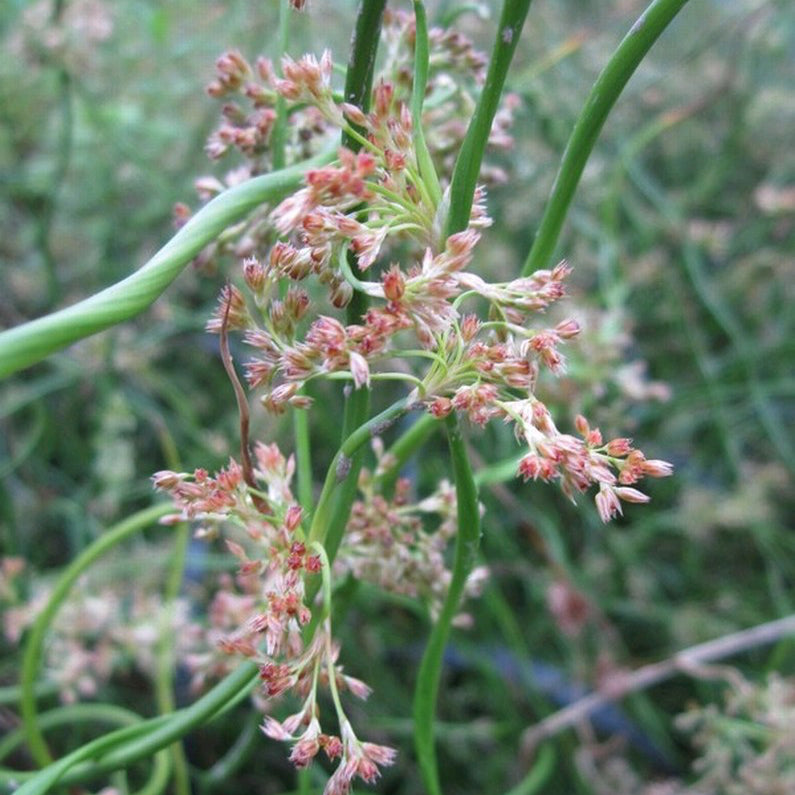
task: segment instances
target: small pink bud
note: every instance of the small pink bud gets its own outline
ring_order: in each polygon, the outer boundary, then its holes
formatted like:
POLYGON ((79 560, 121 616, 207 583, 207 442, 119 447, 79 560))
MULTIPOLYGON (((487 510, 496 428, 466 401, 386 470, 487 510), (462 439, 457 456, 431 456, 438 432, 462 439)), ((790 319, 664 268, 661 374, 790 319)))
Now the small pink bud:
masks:
POLYGON ((666 477, 672 475, 674 470, 673 465, 668 462, 660 460, 645 460, 640 466, 640 468, 644 474, 653 477, 666 477))
POLYGON ((374 93, 374 106, 375 112, 378 117, 384 118, 388 116, 390 111, 394 90, 392 85, 382 80, 376 87, 374 93))
POLYGON ((343 113, 352 123, 361 127, 365 127, 367 123, 367 117, 358 107, 350 103, 345 102, 340 104, 340 107, 343 113))
POLYGON ((353 294, 353 288, 346 282, 341 282, 334 287, 330 297, 332 304, 337 308, 344 308, 350 301, 353 294))
POLYGON ((265 272, 261 264, 254 258, 250 258, 244 262, 243 267, 244 278, 249 288, 256 294, 261 292, 265 283, 265 272))
POLYGON ((246 553, 242 546, 236 542, 226 538, 226 545, 229 550, 234 556, 240 560, 244 561, 248 560, 246 553))
POLYGON ((471 342, 477 334, 480 328, 480 322, 476 315, 468 314, 462 320, 460 325, 461 335, 464 342, 467 343, 471 342))
POLYGON ((453 402, 447 397, 440 396, 433 400, 428 407, 429 412, 438 419, 444 418, 450 414, 453 409, 453 402))
POLYGON ((363 386, 369 387, 370 383, 370 370, 366 359, 358 352, 352 351, 349 355, 349 362, 350 370, 354 380, 354 383, 357 389, 363 386))
POLYGON ((355 677, 344 675, 343 680, 348 689, 357 697, 363 700, 366 700, 372 692, 371 688, 366 683, 355 677))
POLYGON ((302 509, 300 505, 296 504, 292 504, 288 509, 285 516, 285 525, 289 532, 293 532, 300 524, 302 515, 302 509))
POLYGON ((185 204, 181 202, 176 202, 172 211, 172 216, 174 227, 178 229, 182 227, 189 219, 192 213, 191 209, 185 204))
POLYGON ((603 441, 601 432, 598 428, 594 428, 589 431, 585 438, 586 444, 590 447, 601 447, 603 441))
POLYGON ((282 724, 278 721, 270 716, 266 716, 265 720, 262 726, 260 727, 264 734, 272 739, 282 741, 288 741, 294 739, 292 735, 286 731, 282 724))
POLYGON ((285 298, 285 306, 292 320, 296 322, 304 316, 310 304, 310 299, 307 292, 297 287, 290 287, 285 298))
POLYGON ((312 555, 307 557, 305 561, 304 566, 307 572, 312 574, 319 573, 322 569, 322 563, 320 557, 316 555, 312 555))
POLYGON ((570 339, 578 335, 581 331, 581 326, 575 319, 569 319, 558 324, 555 328, 556 333, 563 339, 570 339))
POLYGON ((372 744, 374 743, 364 742, 361 745, 362 750, 367 757, 379 765, 385 766, 389 766, 393 764, 397 756, 397 750, 387 746, 372 744))
POLYGON ((289 405, 299 410, 308 410, 313 404, 313 399, 306 395, 299 394, 289 398, 289 405))
POLYGON ((329 760, 332 761, 342 755, 343 751, 343 744, 339 737, 335 735, 321 735, 319 739, 329 760))
POLYGON ((403 297, 405 290, 405 279, 398 265, 392 265, 388 271, 382 277, 382 282, 385 296, 388 300, 398 302, 403 297))
POLYGON ((270 305, 269 314, 270 321, 273 327, 276 331, 283 332, 285 329, 285 322, 287 319, 287 315, 284 303, 279 300, 273 300, 270 305))
POLYGON ((271 60, 262 56, 257 58, 256 65, 256 69, 257 73, 262 80, 269 82, 274 75, 273 65, 271 60))
POLYGON ((153 487, 159 490, 169 490, 173 488, 183 481, 185 476, 169 470, 157 471, 152 475, 153 487))
POLYGON ((616 438, 609 441, 606 448, 609 455, 615 457, 625 457, 631 450, 632 439, 627 438, 616 438))
POLYGON ((613 491, 621 500, 632 503, 647 503, 651 500, 648 496, 634 488, 626 487, 616 487, 613 491))
POLYGON ((604 523, 609 522, 614 516, 622 514, 621 506, 618 498, 612 488, 603 486, 595 497, 595 501, 599 515, 604 523))
POLYGON ((385 149, 384 154, 385 163, 387 170, 393 173, 402 172, 406 166, 406 155, 402 153, 394 151, 390 149, 385 149))

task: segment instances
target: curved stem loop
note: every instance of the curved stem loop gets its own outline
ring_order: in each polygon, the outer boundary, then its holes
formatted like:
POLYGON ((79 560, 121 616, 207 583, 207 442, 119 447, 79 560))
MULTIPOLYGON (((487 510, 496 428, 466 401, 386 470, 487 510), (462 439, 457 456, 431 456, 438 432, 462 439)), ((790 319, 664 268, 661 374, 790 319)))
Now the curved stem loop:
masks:
POLYGON ((121 281, 74 305, 0 333, 0 378, 41 361, 50 354, 72 343, 136 316, 149 307, 202 249, 229 226, 263 203, 277 201, 298 188, 307 169, 333 161, 337 147, 334 151, 327 151, 308 161, 276 172, 251 179, 222 193, 197 212, 143 267, 121 281))
POLYGON ((654 0, 635 22, 598 77, 575 124, 565 149, 548 201, 522 272, 525 276, 539 269, 546 268, 555 248, 564 221, 584 168, 606 119, 628 81, 655 42, 688 0, 654 0))

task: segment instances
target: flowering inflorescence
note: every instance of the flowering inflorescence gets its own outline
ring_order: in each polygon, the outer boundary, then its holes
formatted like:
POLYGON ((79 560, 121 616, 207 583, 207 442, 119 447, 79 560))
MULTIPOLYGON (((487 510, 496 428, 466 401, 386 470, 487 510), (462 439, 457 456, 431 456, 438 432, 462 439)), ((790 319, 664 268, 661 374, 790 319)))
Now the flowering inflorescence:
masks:
MULTIPOLYGON (((344 101, 334 92, 331 54, 282 60, 280 73, 269 60, 260 58, 253 69, 238 52, 221 57, 210 93, 219 97, 245 97, 254 108, 248 113, 234 101, 224 107, 224 124, 213 134, 207 151, 216 158, 235 147, 249 159, 248 174, 269 167, 279 104, 286 105, 299 137, 290 144, 306 155, 316 139, 341 132, 358 150, 340 147, 332 164, 306 171, 303 186, 275 207, 264 208, 238 246, 246 290, 227 284, 207 329, 221 334, 223 349, 228 331, 239 331, 255 353, 245 364, 245 378, 272 415, 313 405, 307 387, 320 378, 349 380, 356 389, 370 388, 377 380, 404 380, 408 404, 441 419, 456 411, 480 427, 494 419, 509 423, 525 450, 516 473, 525 480, 557 481, 570 499, 596 485, 598 514, 606 522, 621 512, 621 502, 646 502, 648 497, 633 486, 643 477, 671 474, 668 463, 648 459, 624 437, 606 441, 582 416, 575 421, 577 436, 560 432, 538 392, 539 378, 566 372, 563 345, 581 332, 576 320, 544 323, 544 311, 564 297, 570 269, 566 263, 506 282, 490 282, 471 270, 488 218, 483 187, 477 189, 466 229, 447 235, 446 157, 461 141, 467 109, 461 75, 476 85, 482 81, 484 62, 463 37, 435 30, 430 33, 431 57, 425 109, 420 118, 409 110, 413 71, 408 68, 417 33, 411 15, 387 13, 384 28, 387 56, 383 76, 375 82, 369 112, 344 101), (367 308, 356 321, 343 323, 335 314, 358 292, 367 297, 367 308), (428 174, 426 146, 439 173, 428 174), (415 124, 424 125, 419 145, 415 124)), ((292 690, 303 699, 300 710, 281 722, 270 716, 262 727, 267 735, 293 743, 291 761, 303 768, 320 752, 340 761, 326 788, 327 795, 348 792, 355 775, 369 782, 395 757, 393 750, 358 740, 341 706, 341 689, 366 698, 368 686, 342 672, 330 627, 331 569, 316 533, 304 534, 302 514, 289 489, 294 464, 273 446, 257 445, 252 472, 233 461, 218 474, 158 472, 154 485, 170 493, 181 511, 173 519, 192 519, 212 534, 223 523, 240 528, 241 539, 226 542, 239 564, 237 580, 243 595, 219 595, 214 603, 214 624, 227 630, 217 641, 220 651, 257 661, 267 698, 292 690), (339 736, 322 732, 317 695, 321 685, 330 691, 340 729, 339 736), (323 608, 313 623, 311 594, 311 577, 323 578, 323 608)), ((416 505, 410 504, 406 482, 381 492, 381 471, 360 476, 361 498, 353 507, 334 570, 426 601, 437 614, 451 582, 443 551, 456 530, 455 494, 449 483, 416 505), (424 517, 431 512, 441 517, 435 533, 426 532, 424 517)), ((514 100, 507 101, 492 131, 495 144, 506 146, 514 100)), ((483 574, 478 569, 467 584, 472 593, 483 574)))
MULTIPOLYGON (((417 502, 410 499, 411 481, 399 477, 391 497, 380 493, 378 474, 381 463, 375 474, 363 468, 359 480, 360 499, 355 501, 335 565, 335 573, 341 576, 351 573, 357 580, 373 583, 387 591, 418 599, 426 604, 432 617, 437 618, 450 585, 451 574, 444 553, 457 530, 457 507, 454 488, 448 480, 441 480, 433 494, 417 502), (438 517, 438 522, 430 533, 426 528, 424 519, 430 516, 438 517)), ((487 574, 486 567, 477 567, 468 575, 466 596, 476 596, 487 574)), ((457 618, 459 624, 467 621, 468 617, 464 613, 457 618)))
POLYGON ((258 664, 264 697, 270 700, 290 691, 302 698, 301 710, 281 722, 268 716, 262 730, 269 736, 293 743, 290 758, 298 768, 307 766, 321 749, 330 760, 341 759, 326 789, 327 794, 347 792, 355 775, 371 783, 378 774, 377 764, 391 764, 395 750, 358 740, 342 707, 339 693, 346 690, 363 699, 371 692, 365 683, 344 673, 338 662, 339 648, 332 640, 329 608, 313 634, 308 628, 312 615, 307 600, 307 583, 311 577, 329 576, 323 550, 309 543, 302 528, 302 511, 293 498, 290 485, 294 470, 294 458, 285 458, 275 445, 258 444, 255 448, 254 487, 245 481, 242 467, 233 460, 214 476, 200 469, 191 474, 162 471, 153 475, 154 487, 171 495, 180 511, 162 519, 166 523, 190 520, 199 523, 201 536, 213 537, 226 528, 225 545, 238 561, 235 594, 231 581, 215 595, 209 611, 218 653, 193 654, 190 660, 198 684, 206 677, 220 675, 228 669, 222 659, 247 658, 258 664), (330 690, 341 732, 339 736, 321 731, 318 688, 330 690), (228 536, 236 527, 237 539, 228 536))

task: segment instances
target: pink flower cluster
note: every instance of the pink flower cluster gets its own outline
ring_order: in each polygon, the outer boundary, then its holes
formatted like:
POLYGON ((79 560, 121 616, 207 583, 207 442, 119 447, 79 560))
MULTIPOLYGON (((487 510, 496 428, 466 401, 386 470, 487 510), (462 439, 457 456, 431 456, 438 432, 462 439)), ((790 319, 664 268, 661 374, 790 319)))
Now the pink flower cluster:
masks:
MULTIPOLYGON (((379 379, 406 382, 409 403, 440 419, 456 411, 480 427, 494 419, 509 423, 525 450, 516 474, 526 480, 556 481, 571 499, 595 486, 597 511, 605 522, 621 513, 621 502, 647 502, 648 496, 633 487, 643 476, 663 477, 673 471, 667 462, 649 460, 625 438, 607 441, 580 416, 575 423, 578 437, 560 432, 537 392, 539 379, 565 373, 563 346, 581 332, 575 319, 543 323, 545 310, 563 298, 570 269, 566 263, 506 282, 491 282, 471 270, 488 219, 483 188, 477 190, 467 229, 445 237, 449 195, 442 194, 447 156, 457 148, 466 121, 467 95, 450 76, 465 74, 474 85, 482 79, 483 63, 465 37, 433 30, 428 110, 421 119, 439 175, 428 175, 426 160, 417 156, 414 119, 408 108, 412 73, 405 70, 416 36, 412 16, 388 12, 385 18, 387 53, 384 76, 376 82, 369 112, 334 98, 331 54, 282 60, 280 73, 264 58, 252 68, 237 52, 221 57, 210 93, 216 96, 244 95, 254 106, 250 114, 231 102, 208 148, 214 157, 236 147, 251 161, 250 173, 267 166, 278 98, 287 102, 291 116, 314 126, 310 138, 341 130, 359 149, 340 148, 333 164, 307 171, 302 188, 259 215, 241 268, 246 290, 228 284, 207 327, 212 332, 240 331, 254 355, 245 365, 245 378, 271 414, 310 407, 312 381, 322 378, 349 380, 356 389, 372 388, 379 379), (343 323, 335 312, 348 304, 356 291, 368 297, 368 308, 356 322, 343 323)), ((217 643, 222 652, 258 662, 265 697, 274 698, 290 690, 302 699, 301 709, 281 722, 268 716, 262 729, 267 735, 292 743, 291 761, 304 768, 321 752, 339 762, 324 795, 348 793, 355 776, 369 783, 394 759, 394 750, 358 740, 341 706, 340 690, 365 698, 367 685, 343 673, 332 638, 329 604, 312 630, 306 583, 315 575, 330 578, 323 548, 308 541, 301 526, 302 514, 289 489, 294 464, 273 445, 257 445, 253 474, 233 461, 217 474, 158 472, 155 486, 171 494, 180 510, 170 520, 191 519, 213 535, 221 523, 240 528, 242 537, 225 542, 239 562, 237 580, 243 594, 218 595, 214 603, 213 623, 229 628, 217 643), (329 690, 340 728, 339 737, 322 731, 317 696, 319 686, 329 690)), ((455 498, 449 484, 416 505, 409 505, 406 483, 399 482, 393 496, 380 493, 379 476, 365 472, 335 566, 336 570, 427 601, 434 613, 448 591, 450 576, 444 562, 444 548, 456 529, 455 498), (431 535, 423 529, 422 512, 440 515, 439 531, 431 535)), ((507 146, 515 100, 507 100, 492 132, 494 145, 507 146)), ((468 585, 473 592, 483 573, 478 570, 468 585)))
MULTIPOLYGON (((240 292, 228 287, 209 329, 218 330, 224 317, 230 328, 245 328, 245 339, 258 353, 245 367, 249 385, 265 389, 263 403, 271 412, 281 412, 289 405, 306 408, 311 400, 300 390, 314 378, 337 374, 351 379, 357 388, 369 387, 378 377, 403 378, 412 385, 411 398, 440 419, 453 411, 464 413, 478 426, 497 418, 514 423, 516 436, 530 448, 518 470, 523 479, 557 480, 570 498, 594 485, 599 487, 596 503, 605 522, 621 512, 620 501, 643 502, 647 497, 629 486, 645 476, 670 475, 670 465, 646 461, 641 451, 603 446, 598 430, 592 432, 581 419, 583 440, 559 432, 535 388, 544 369, 557 376, 566 372, 562 346, 581 332, 578 322, 568 318, 549 328, 537 323, 544 310, 564 296, 569 267, 564 263, 509 282, 491 283, 469 270, 481 233, 474 227, 448 237, 436 253, 430 245, 406 269, 396 262, 381 270, 379 281, 361 282, 346 265, 328 257, 345 229, 358 223, 354 218, 378 202, 376 190, 367 187, 372 159, 347 153, 339 165, 308 174, 306 187, 285 203, 298 202, 306 213, 297 244, 281 242, 273 247, 267 262, 245 261, 244 275, 263 320, 258 324, 240 292), (313 309, 308 291, 293 285, 281 300, 274 297, 278 280, 299 281, 314 273, 333 286, 332 304, 342 288, 364 291, 373 301, 360 323, 344 325, 330 314, 318 314, 301 337, 301 319, 313 309), (400 372, 383 372, 382 366, 399 358, 404 361, 400 372), (409 360, 427 361, 426 351, 431 353, 429 367, 408 367, 409 360), (322 216, 330 224, 321 232, 313 223, 322 216), (480 311, 464 313, 461 307, 468 302, 480 311)), ((276 219, 288 217, 283 205, 274 212, 276 219)), ((475 219, 483 218, 482 209, 476 210, 475 219)))
MULTIPOLYGON (((305 598, 307 578, 321 573, 323 566, 320 556, 307 546, 301 524, 302 512, 289 489, 294 470, 293 458, 286 459, 275 445, 255 445, 255 487, 246 483, 240 466, 234 461, 213 476, 200 468, 191 474, 162 471, 152 476, 155 487, 170 494, 180 511, 161 520, 166 523, 190 520, 200 523, 200 534, 208 538, 237 528, 239 538, 225 538, 226 547, 239 562, 236 584, 243 593, 235 593, 230 579, 213 599, 209 617, 220 657, 244 657, 258 663, 264 696, 270 700, 290 691, 304 699, 300 711, 281 722, 267 716, 262 730, 269 736, 293 743, 290 759, 298 768, 307 766, 322 748, 328 758, 340 761, 326 788, 326 795, 348 792, 354 776, 371 783, 379 775, 378 765, 392 764, 396 752, 390 748, 358 740, 343 711, 338 693, 345 691, 365 700, 371 691, 363 681, 346 674, 338 663, 339 648, 332 642, 330 618, 326 617, 307 644, 303 636, 312 614, 305 598), (342 736, 322 732, 317 698, 319 686, 331 691, 342 736)), ((207 676, 224 674, 229 668, 215 654, 192 654, 189 659, 194 668, 194 683, 201 683, 207 676)))
MULTIPOLYGON (((388 498, 379 493, 379 481, 368 470, 362 470, 359 483, 361 498, 354 503, 350 519, 335 564, 335 575, 351 574, 358 580, 373 583, 387 591, 411 597, 426 604, 432 617, 438 616, 452 577, 446 558, 446 551, 457 530, 457 508, 454 488, 447 479, 441 482, 433 494, 414 504, 409 497, 411 485, 407 479, 398 479, 393 495, 388 498), (438 516, 438 523, 431 533, 424 527, 423 515, 438 516)), ((466 596, 477 596, 487 575, 486 567, 478 567, 471 573, 466 586, 466 596)), ((461 614, 459 623, 464 623, 468 618, 461 614)))
MULTIPOLYGON (((423 192, 413 148, 413 123, 407 108, 410 95, 415 32, 413 15, 386 10, 382 30, 386 58, 376 78, 372 113, 365 114, 355 106, 339 100, 332 88, 332 58, 327 50, 319 59, 310 54, 295 60, 285 56, 279 65, 261 56, 250 64, 238 50, 225 53, 216 61, 216 76, 207 87, 208 94, 224 101, 221 123, 208 140, 206 151, 214 161, 236 150, 243 158, 243 164, 230 171, 224 179, 203 176, 195 185, 204 200, 249 177, 271 171, 277 100, 287 102, 286 162, 293 163, 320 152, 342 128, 378 162, 379 206, 369 210, 390 224, 348 215, 340 234, 358 256, 360 269, 374 263, 387 233, 424 235, 431 227, 438 238, 439 227, 432 223, 437 209, 423 192)), ((451 29, 433 28, 429 31, 431 53, 426 105, 422 119, 427 145, 442 182, 450 178, 455 156, 464 137, 476 95, 484 79, 486 58, 465 36, 451 29)), ((262 256, 268 240, 264 209, 205 249, 196 260, 208 264, 226 252, 238 257, 262 256)), ((503 149, 512 145, 510 130, 519 99, 509 94, 503 101, 494 121, 490 145, 503 149)), ((305 231, 309 235, 314 227, 323 235, 342 220, 334 208, 317 204, 317 215, 305 231)), ((286 203, 278 226, 296 231, 306 216, 301 210, 305 195, 286 203)), ((485 166, 482 175, 484 183, 507 180, 501 168, 485 166)), ((177 223, 183 224, 191 212, 183 204, 176 209, 177 223)), ((350 297, 338 297, 339 306, 350 297)))

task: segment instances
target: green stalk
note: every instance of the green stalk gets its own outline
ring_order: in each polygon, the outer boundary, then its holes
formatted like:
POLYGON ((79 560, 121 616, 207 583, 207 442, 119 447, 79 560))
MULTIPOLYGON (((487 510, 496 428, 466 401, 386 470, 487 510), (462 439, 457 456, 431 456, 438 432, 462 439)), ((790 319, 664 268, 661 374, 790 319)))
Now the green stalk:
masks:
MULTIPOLYGON (((358 106, 366 113, 369 108, 376 55, 378 49, 383 11, 386 5, 386 0, 360 0, 351 45, 351 57, 347 68, 344 95, 345 101, 358 106)), ((356 152, 360 145, 351 136, 343 134, 342 144, 356 152)))
POLYGON ((247 694, 258 675, 258 667, 252 663, 244 663, 208 693, 189 707, 166 717, 162 716, 113 732, 84 745, 31 777, 16 791, 16 795, 43 795, 59 782, 65 785, 79 783, 110 771, 123 768, 168 746, 194 728, 205 723, 225 711, 247 694))
MULTIPOLYGON (((409 409, 407 398, 394 403, 382 412, 359 426, 344 441, 329 466, 321 494, 318 500, 308 535, 308 544, 317 543, 324 545, 328 559, 333 563, 344 533, 351 504, 345 505, 338 492, 345 489, 345 495, 356 482, 352 476, 352 463, 355 459, 355 454, 375 435, 379 434, 409 409)), ((321 584, 315 576, 306 582, 306 604, 313 603, 321 584)), ((321 614, 315 611, 311 623, 305 628, 305 641, 312 638, 321 614)))
POLYGON ((313 518, 308 535, 308 544, 318 542, 324 545, 329 559, 333 561, 333 556, 328 537, 332 514, 330 510, 336 490, 345 480, 351 478, 351 460, 355 453, 368 441, 408 410, 408 398, 395 402, 382 412, 356 428, 345 440, 335 455, 328 469, 323 488, 313 518))
POLYGON ((426 412, 415 420, 385 452, 385 457, 394 463, 377 480, 377 488, 383 495, 391 495, 401 471, 410 457, 423 445, 439 425, 439 420, 426 412))
MULTIPOLYGON (((452 413, 446 420, 448 441, 456 488, 458 524, 451 583, 439 617, 431 632, 420 666, 413 701, 415 749, 426 789, 432 795, 442 795, 434 741, 434 721, 443 654, 467 579, 476 561, 480 532, 477 489, 456 416, 452 413)), ((467 228, 483 155, 508 71, 532 0, 506 0, 503 6, 485 84, 456 162, 451 185, 449 214, 445 226, 446 235, 450 235, 467 228)))
MULTIPOLYGON (((100 723, 115 723, 124 726, 133 726, 141 723, 142 718, 132 711, 110 704, 85 704, 79 703, 53 709, 41 716, 41 726, 46 729, 64 725, 72 726, 76 723, 89 722, 93 725, 100 723)), ((151 774, 142 788, 136 791, 135 795, 155 795, 165 790, 171 772, 169 756, 164 750, 155 755, 151 774)), ((5 736, 0 743, 0 759, 4 758, 16 747, 25 741, 24 729, 17 729, 5 736)), ((14 775, 9 771, 2 771, 2 775, 14 775)))
POLYGON ((200 251, 230 225, 245 217, 251 210, 264 203, 277 201, 300 187, 305 170, 331 161, 335 153, 327 151, 308 161, 276 172, 251 179, 222 193, 201 209, 139 270, 117 283, 74 305, 0 333, 0 377, 8 375, 42 360, 51 353, 79 340, 136 316, 149 307, 200 251))
POLYGON ((33 624, 23 655, 20 685, 20 710, 27 743, 34 760, 40 765, 50 764, 52 759, 38 725, 36 705, 35 680, 41 661, 45 634, 72 587, 87 568, 108 551, 132 535, 147 527, 171 510, 173 506, 160 504, 141 511, 111 528, 88 547, 68 566, 59 579, 46 605, 33 624))
POLYGON ((313 482, 311 456, 311 443, 309 429, 308 412, 303 410, 294 410, 293 415, 293 435, 295 447, 296 467, 297 497, 305 516, 309 515, 312 509, 313 501, 313 482))
POLYGON ((423 0, 413 0, 416 25, 414 70, 411 101, 411 107, 413 126, 413 138, 420 176, 430 194, 435 208, 439 206, 442 196, 440 184, 425 140, 422 122, 422 111, 427 84, 429 67, 429 45, 426 13, 423 0))
MULTIPOLYGON (((359 475, 367 450, 363 443, 349 458, 349 471, 336 490, 331 506, 325 540, 327 553, 333 560, 340 545, 357 492, 359 475)), ((347 439, 356 429, 365 426, 370 412, 370 389, 353 389, 346 399, 343 414, 343 439, 347 439)))
POLYGON ((480 527, 477 492, 465 446, 455 415, 450 415, 446 420, 448 439, 456 488, 458 525, 451 583, 438 620, 433 629, 420 665, 413 702, 415 748, 426 788, 431 795, 441 795, 434 740, 434 720, 443 654, 468 576, 476 560, 480 537, 480 527))
POLYGON ((502 93, 507 73, 515 51, 532 0, 504 0, 486 80, 456 162, 450 189, 450 204, 446 230, 448 236, 467 227, 483 156, 502 93))
MULTIPOLYGON (((155 681, 155 694, 158 711, 161 715, 172 714, 176 709, 174 690, 175 657, 174 635, 170 625, 174 610, 174 603, 178 596, 182 583, 190 534, 188 525, 184 523, 177 528, 173 556, 164 592, 165 609, 157 649, 157 663, 155 681)), ((174 770, 174 792, 178 795, 190 795, 191 791, 187 760, 181 743, 177 742, 170 749, 174 770)))
MULTIPOLYGON (((277 95, 275 110, 276 116, 271 137, 272 165, 274 170, 284 169, 286 162, 287 114, 287 104, 284 97, 277 95)), ((289 23, 290 7, 289 0, 279 0, 279 19, 278 52, 283 55, 287 55, 289 40, 289 23)))
MULTIPOLYGON (((371 425, 367 421, 370 411, 370 393, 368 389, 354 389, 346 396, 343 417, 342 437, 345 441, 329 467, 325 484, 314 515, 309 537, 311 541, 320 540, 324 545, 329 559, 333 560, 342 538, 357 491, 358 477, 364 458, 363 442, 370 438, 370 431, 365 431, 361 442, 347 452, 343 451, 355 435, 371 425), (341 482, 337 483, 338 466, 344 460, 347 472, 341 482), (318 521, 323 523, 322 536, 312 534, 320 533, 318 521), (332 481, 336 488, 326 489, 332 481)), ((367 112, 370 105, 375 60, 380 39, 381 23, 386 0, 362 0, 358 8, 344 90, 345 100, 367 112)), ((359 323, 368 306, 367 296, 356 290, 345 312, 348 324, 359 323)), ((362 145, 355 138, 343 133, 342 144, 357 152, 362 145)), ((351 268, 355 267, 354 257, 349 254, 351 268)), ((316 590, 314 585, 309 589, 313 597, 316 590)))
MULTIPOLYGON (((78 703, 57 707, 44 713, 40 717, 40 724, 43 729, 50 729, 61 725, 82 722, 103 722, 116 723, 123 726, 133 724, 141 721, 141 717, 135 713, 122 707, 111 704, 93 703, 78 703)), ((4 735, 0 741, 0 760, 4 759, 16 748, 25 742, 26 738, 24 728, 17 728, 4 735)))
POLYGON ((652 46, 688 0, 654 0, 633 25, 598 77, 576 122, 563 154, 559 169, 533 243, 522 271, 523 276, 546 267, 552 255, 576 188, 588 159, 608 115, 628 81, 652 46))

